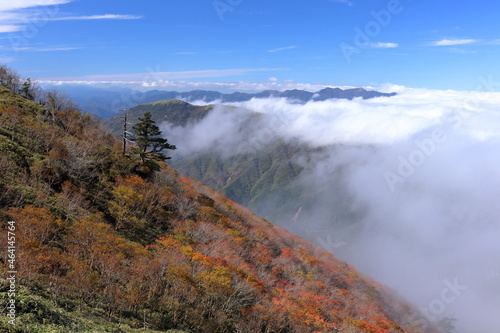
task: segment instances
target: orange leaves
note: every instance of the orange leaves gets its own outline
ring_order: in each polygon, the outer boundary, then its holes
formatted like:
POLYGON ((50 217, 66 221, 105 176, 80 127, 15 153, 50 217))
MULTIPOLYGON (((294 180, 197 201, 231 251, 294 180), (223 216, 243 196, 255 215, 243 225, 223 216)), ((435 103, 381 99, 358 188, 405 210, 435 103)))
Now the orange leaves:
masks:
POLYGON ((344 321, 344 325, 347 329, 347 327, 351 328, 356 328, 360 331, 358 332, 377 333, 389 333, 388 329, 379 327, 380 326, 375 325, 364 320, 357 320, 350 318, 345 318, 347 319, 344 321))
POLYGON ((183 245, 180 242, 172 237, 168 236, 163 236, 156 240, 156 244, 157 243, 167 248, 179 248, 183 245))
POLYGON ((66 219, 68 221, 72 221, 89 217, 89 209, 91 205, 82 193, 82 189, 76 186, 69 181, 64 181, 61 185, 61 193, 58 194, 57 201, 58 206, 65 211, 66 219))
POLYGON ((23 208, 10 208, 9 213, 18 224, 18 229, 23 241, 37 247, 49 243, 55 239, 59 231, 64 227, 64 223, 53 215, 47 208, 39 208, 29 205, 23 208))
POLYGON ((144 179, 139 176, 135 175, 127 175, 122 181, 125 186, 133 187, 134 188, 138 188, 146 185, 144 179))
POLYGON ((195 198, 199 195, 198 194, 195 190, 191 182, 186 178, 180 178, 181 189, 185 195, 191 197, 191 198, 195 198))
POLYGON ((184 246, 180 241, 169 235, 170 236, 163 236, 156 240, 156 244, 152 245, 149 247, 156 258, 164 265, 170 270, 175 269, 181 269, 184 271, 190 270, 191 266, 191 257, 193 253, 192 248, 188 246, 184 246))
POLYGON ((291 326, 294 327, 296 332, 332 332, 338 326, 338 319, 334 316, 333 316, 335 320, 329 316, 325 316, 326 309, 325 302, 329 299, 318 299, 309 294, 296 294, 288 293, 283 290, 277 290, 277 294, 273 299, 273 307, 272 311, 278 313, 287 319, 282 318, 291 326))
POLYGON ((191 254, 191 259, 195 262, 205 266, 211 266, 214 262, 213 258, 208 257, 200 253, 196 252, 191 254))
POLYGON ((88 220, 83 220, 74 223, 69 229, 68 242, 68 248, 69 252, 82 260, 86 260, 89 264, 95 268, 99 267, 103 258, 110 254, 119 250, 121 246, 126 240, 120 237, 115 234, 108 224, 96 222, 88 220))
POLYGON ((15 245, 18 257, 18 264, 17 268, 20 279, 32 279, 41 274, 52 273, 52 267, 59 267, 64 266, 64 261, 60 254, 61 250, 51 247, 51 246, 57 243, 60 236, 64 229, 64 223, 53 215, 47 208, 38 208, 30 205, 23 208, 11 208, 7 212, 16 223, 16 231, 15 229, 16 241, 15 245))
POLYGON ((68 252, 81 260, 85 260, 92 268, 107 272, 112 275, 112 269, 122 265, 126 265, 128 260, 132 260, 136 258, 147 257, 148 253, 143 247, 138 244, 127 241, 125 238, 118 236, 114 230, 106 223, 90 221, 91 220, 84 220, 74 223, 68 231, 68 252))
POLYGON ((192 246, 184 245, 177 239, 177 235, 175 236, 170 236, 162 237, 156 241, 158 245, 154 246, 155 250, 161 253, 165 251, 173 258, 173 252, 177 252, 178 254, 183 256, 179 260, 178 262, 187 263, 186 259, 187 260, 191 261, 192 265, 199 265, 207 267, 212 267, 217 261, 215 258, 209 257, 201 253, 194 250, 192 246))
MULTIPOLYGON (((145 248, 118 235, 108 224, 89 220, 83 220, 75 223, 68 229, 67 244, 67 253, 71 268, 68 274, 67 283, 71 277, 75 279, 75 283, 80 286, 83 290, 74 290, 81 301, 91 302, 97 294, 104 297, 109 311, 113 312, 120 308, 135 305, 130 300, 144 297, 144 290, 139 286, 131 283, 144 278, 144 267, 149 262, 153 263, 151 254, 145 248), (126 295, 130 295, 129 304, 125 302, 126 295)), ((157 273, 156 264, 151 269, 157 273)), ((158 281, 162 278, 156 275, 158 281)))
POLYGON ((289 258, 293 256, 293 252, 288 248, 283 248, 281 252, 281 256, 285 258, 289 258))

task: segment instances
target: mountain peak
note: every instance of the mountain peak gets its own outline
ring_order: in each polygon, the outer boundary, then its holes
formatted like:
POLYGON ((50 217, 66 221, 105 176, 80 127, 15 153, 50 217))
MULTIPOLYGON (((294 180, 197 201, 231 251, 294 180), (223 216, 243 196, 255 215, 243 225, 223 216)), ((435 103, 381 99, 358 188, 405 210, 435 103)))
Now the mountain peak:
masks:
POLYGON ((190 105, 190 104, 184 101, 182 101, 178 99, 164 99, 166 100, 161 100, 149 103, 147 104, 152 105, 181 105, 185 106, 190 105))
POLYGON ((316 101, 322 101, 330 99, 347 99, 351 100, 357 98, 367 99, 381 97, 391 97, 397 94, 396 93, 392 93, 388 94, 386 93, 381 93, 377 91, 370 91, 363 88, 353 88, 344 90, 339 88, 324 88, 315 94, 313 99, 316 101))

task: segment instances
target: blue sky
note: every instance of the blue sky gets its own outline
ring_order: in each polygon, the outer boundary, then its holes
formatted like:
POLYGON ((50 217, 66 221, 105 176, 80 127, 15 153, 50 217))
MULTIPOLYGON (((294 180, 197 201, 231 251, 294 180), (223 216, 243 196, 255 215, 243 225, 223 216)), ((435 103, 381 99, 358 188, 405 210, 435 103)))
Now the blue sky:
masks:
POLYGON ((6 63, 28 77, 57 81, 101 81, 134 82, 158 80, 200 82, 276 82, 347 86, 375 86, 388 83, 420 88, 467 90, 476 90, 479 76, 489 76, 500 82, 500 67, 497 62, 500 54, 500 4, 494 0, 472 2, 413 0, 305 0, 295 1, 273 0, 176 0, 158 1, 33 0, 18 0, 13 3, 0 3, 0 63, 6 63), (158 74, 145 78, 151 71, 158 74))

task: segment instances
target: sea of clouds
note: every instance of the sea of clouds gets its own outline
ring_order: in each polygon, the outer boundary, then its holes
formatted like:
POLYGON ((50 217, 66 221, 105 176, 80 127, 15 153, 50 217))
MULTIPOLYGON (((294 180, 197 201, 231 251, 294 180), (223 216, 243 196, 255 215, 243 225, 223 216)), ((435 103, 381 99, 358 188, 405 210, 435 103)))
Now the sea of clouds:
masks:
POLYGON ((460 332, 477 332, 496 333, 500 324, 500 144, 500 93, 441 91, 390 86, 387 90, 396 90, 398 95, 386 98, 323 101, 300 104, 284 99, 259 99, 218 107, 200 122, 183 128, 161 127, 186 155, 209 150, 217 151, 226 156, 246 151, 257 153, 275 139, 297 140, 312 147, 323 147, 320 154, 309 157, 302 181, 311 184, 327 184, 331 178, 339 177, 342 191, 335 187, 319 201, 308 224, 301 229, 294 226, 293 231, 304 235, 312 229, 322 230, 312 240, 375 279, 397 290, 400 294, 420 307, 429 319, 436 320, 445 317, 454 317, 460 332), (344 196, 349 202, 350 209, 358 212, 355 230, 347 232, 328 227, 335 219, 335 213, 323 208, 335 196, 344 196))

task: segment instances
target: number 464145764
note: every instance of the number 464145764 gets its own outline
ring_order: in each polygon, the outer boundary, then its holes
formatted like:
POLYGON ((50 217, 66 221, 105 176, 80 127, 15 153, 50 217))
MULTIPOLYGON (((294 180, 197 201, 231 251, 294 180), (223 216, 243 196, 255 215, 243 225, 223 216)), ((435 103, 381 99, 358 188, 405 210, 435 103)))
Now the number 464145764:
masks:
POLYGON ((15 232, 16 228, 15 223, 14 221, 9 221, 8 224, 8 228, 7 226, 8 232, 7 237, 8 247, 7 252, 8 250, 8 259, 9 267, 10 271, 15 269, 16 249, 15 242, 16 244, 16 237, 15 232))

